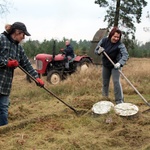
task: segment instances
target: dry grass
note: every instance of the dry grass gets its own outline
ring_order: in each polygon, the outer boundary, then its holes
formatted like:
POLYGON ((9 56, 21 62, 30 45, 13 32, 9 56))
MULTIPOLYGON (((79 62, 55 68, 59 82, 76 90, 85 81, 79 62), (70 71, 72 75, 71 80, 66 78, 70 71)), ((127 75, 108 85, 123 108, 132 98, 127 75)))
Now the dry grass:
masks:
MULTIPOLYGON (((102 99, 101 92, 101 66, 96 67, 92 67, 85 72, 78 72, 70 76, 58 85, 54 86, 46 82, 45 77, 42 77, 45 82, 45 87, 51 91, 68 104, 78 110, 83 109, 90 110, 84 115, 77 117, 74 112, 58 100, 49 94, 41 88, 38 88, 33 81, 30 85, 25 79, 25 75, 18 69, 15 70, 15 77, 13 83, 13 87, 10 98, 11 98, 11 104, 9 110, 9 125, 0 128, 0 149, 13 150, 51 150, 49 149, 58 150, 106 150, 150 150, 150 119, 149 117, 150 111, 142 112, 145 110, 149 110, 149 108, 127 82, 124 78, 120 78, 123 86, 125 101, 136 104, 139 108, 139 112, 137 115, 130 117, 121 117, 115 114, 113 111, 104 115, 96 115, 91 112, 92 105, 102 99), (108 118, 112 120, 111 122, 107 122, 108 118)), ((130 58, 126 66, 122 70, 125 75, 147 100, 150 101, 150 59, 143 58, 143 59, 130 58)), ((110 99, 114 104, 113 86, 111 81, 110 92, 110 99)))

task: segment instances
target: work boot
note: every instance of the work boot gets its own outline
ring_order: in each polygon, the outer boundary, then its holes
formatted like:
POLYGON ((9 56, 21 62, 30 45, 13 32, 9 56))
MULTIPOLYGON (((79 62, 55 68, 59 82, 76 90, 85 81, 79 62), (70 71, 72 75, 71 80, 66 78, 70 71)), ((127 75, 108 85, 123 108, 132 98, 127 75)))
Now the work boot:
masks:
POLYGON ((69 63, 65 63, 65 68, 68 69, 69 69, 69 63))
POLYGON ((122 103, 123 103, 125 102, 121 100, 120 102, 120 100, 118 101, 117 99, 116 104, 116 105, 122 103))

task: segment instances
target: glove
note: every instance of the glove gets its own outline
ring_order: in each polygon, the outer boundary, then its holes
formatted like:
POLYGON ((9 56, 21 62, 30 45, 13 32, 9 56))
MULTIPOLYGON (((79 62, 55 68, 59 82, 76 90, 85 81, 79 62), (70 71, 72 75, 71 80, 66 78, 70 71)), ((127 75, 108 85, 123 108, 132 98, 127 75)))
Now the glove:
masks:
POLYGON ((44 87, 44 81, 41 80, 43 79, 37 78, 36 77, 37 85, 43 87, 44 87))
POLYGON ((101 54, 104 50, 104 48, 100 46, 99 47, 99 48, 97 52, 99 54, 101 54))
POLYGON ((13 67, 18 67, 19 65, 18 61, 17 60, 13 60, 12 58, 12 60, 8 60, 7 65, 7 66, 12 68, 13 67))
POLYGON ((119 69, 121 66, 121 64, 120 63, 116 63, 114 66, 115 69, 119 69))

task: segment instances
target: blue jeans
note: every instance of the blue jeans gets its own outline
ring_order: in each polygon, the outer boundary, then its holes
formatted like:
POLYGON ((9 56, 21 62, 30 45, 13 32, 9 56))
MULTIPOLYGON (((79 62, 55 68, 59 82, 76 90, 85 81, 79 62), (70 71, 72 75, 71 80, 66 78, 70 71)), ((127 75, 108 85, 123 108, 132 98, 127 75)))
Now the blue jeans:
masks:
POLYGON ((2 126, 8 124, 8 114, 9 100, 9 96, 3 95, 0 94, 0 126, 2 126))

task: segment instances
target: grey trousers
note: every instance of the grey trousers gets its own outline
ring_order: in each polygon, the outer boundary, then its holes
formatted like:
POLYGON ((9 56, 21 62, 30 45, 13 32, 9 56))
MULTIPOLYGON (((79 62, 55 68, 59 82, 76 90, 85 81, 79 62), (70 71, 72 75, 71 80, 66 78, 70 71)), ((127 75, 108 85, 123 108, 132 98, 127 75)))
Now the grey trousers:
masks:
POLYGON ((72 58, 71 56, 67 56, 66 59, 65 68, 68 69, 69 69, 69 65, 70 61, 72 58))
POLYGON ((112 68, 113 69, 102 66, 102 84, 103 82, 102 89, 102 95, 108 97, 109 95, 109 91, 110 77, 112 76, 113 83, 114 87, 114 92, 115 100, 116 104, 122 103, 124 100, 122 88, 120 81, 120 71, 119 73, 118 69, 112 68))

